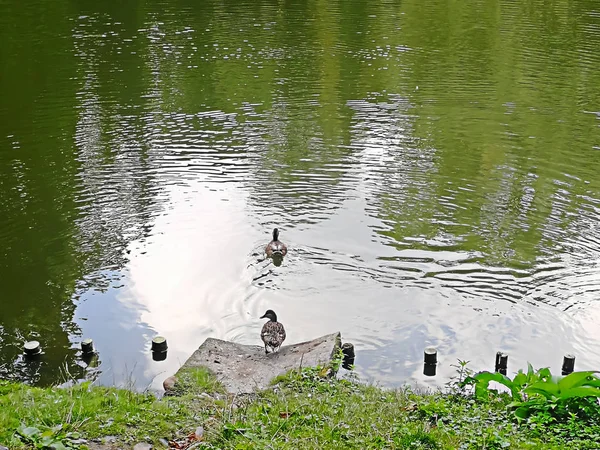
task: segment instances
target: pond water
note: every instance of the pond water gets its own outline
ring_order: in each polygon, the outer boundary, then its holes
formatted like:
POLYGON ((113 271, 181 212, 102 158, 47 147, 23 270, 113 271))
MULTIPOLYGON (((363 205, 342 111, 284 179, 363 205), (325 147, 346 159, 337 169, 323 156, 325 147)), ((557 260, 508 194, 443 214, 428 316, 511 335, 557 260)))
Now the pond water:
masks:
POLYGON ((156 389, 208 336, 259 345, 260 317, 268 307, 277 311, 292 343, 337 331, 356 346, 358 375, 389 387, 410 383, 434 385, 447 381, 458 358, 470 361, 473 369, 491 369, 496 350, 509 352, 509 374, 530 363, 559 370, 564 353, 576 354, 576 369, 600 367, 600 4, 595 0, 541 2, 408 0, 300 1, 253 0, 64 2, 0 0, 0 376, 43 385, 93 376, 100 383, 156 389), (279 268, 262 257, 274 226, 291 250, 279 268), (428 345, 439 350, 438 377, 422 376, 422 351, 428 345), (39 363, 26 363, 20 355, 24 341, 38 339, 46 352, 39 363), (170 348, 166 361, 153 361, 149 341, 156 335, 166 336, 170 348), (93 338, 99 358, 88 368, 77 350, 83 338, 93 338))

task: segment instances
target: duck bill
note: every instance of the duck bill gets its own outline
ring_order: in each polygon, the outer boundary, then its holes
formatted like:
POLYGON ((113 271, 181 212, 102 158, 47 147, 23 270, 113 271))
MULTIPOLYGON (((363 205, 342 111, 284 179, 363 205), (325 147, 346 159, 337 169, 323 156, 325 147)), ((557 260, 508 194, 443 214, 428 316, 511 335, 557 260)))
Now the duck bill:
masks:
POLYGON ((264 315, 260 317, 260 319, 265 318, 266 318, 266 315, 264 315))

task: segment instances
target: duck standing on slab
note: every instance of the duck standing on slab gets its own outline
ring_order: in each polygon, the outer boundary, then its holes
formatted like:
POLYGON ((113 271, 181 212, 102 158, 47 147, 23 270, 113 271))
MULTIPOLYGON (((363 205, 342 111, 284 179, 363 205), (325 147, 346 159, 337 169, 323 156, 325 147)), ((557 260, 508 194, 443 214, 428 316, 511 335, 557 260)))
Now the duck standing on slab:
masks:
POLYGON ((271 353, 279 349, 286 337, 286 333, 283 325, 277 321, 277 316, 274 311, 269 309, 265 313, 261 318, 267 318, 270 320, 264 324, 261 333, 261 338, 265 346, 265 354, 269 354, 268 348, 271 348, 271 353))
POLYGON ((273 231, 273 238, 271 242, 267 245, 265 251, 268 257, 272 257, 275 255, 282 257, 286 255, 287 251, 287 246, 278 240, 279 235, 279 231, 276 227, 273 231))

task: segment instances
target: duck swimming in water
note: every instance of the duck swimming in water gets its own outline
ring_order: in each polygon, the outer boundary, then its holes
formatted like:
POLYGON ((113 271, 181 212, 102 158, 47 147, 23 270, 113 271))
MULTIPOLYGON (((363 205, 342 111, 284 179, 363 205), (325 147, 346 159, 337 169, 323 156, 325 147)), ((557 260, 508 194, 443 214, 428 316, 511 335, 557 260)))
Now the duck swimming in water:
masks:
POLYGON ((268 257, 272 257, 273 255, 277 255, 282 257, 286 255, 287 251, 287 246, 278 240, 279 235, 279 231, 276 227, 273 231, 273 238, 271 242, 267 245, 265 251, 268 257))
POLYGON ((271 348, 271 353, 279 349, 286 337, 286 333, 283 325, 277 321, 277 316, 274 311, 269 309, 265 313, 261 318, 267 318, 270 320, 264 324, 261 333, 261 338, 265 346, 265 354, 269 354, 268 348, 271 348))

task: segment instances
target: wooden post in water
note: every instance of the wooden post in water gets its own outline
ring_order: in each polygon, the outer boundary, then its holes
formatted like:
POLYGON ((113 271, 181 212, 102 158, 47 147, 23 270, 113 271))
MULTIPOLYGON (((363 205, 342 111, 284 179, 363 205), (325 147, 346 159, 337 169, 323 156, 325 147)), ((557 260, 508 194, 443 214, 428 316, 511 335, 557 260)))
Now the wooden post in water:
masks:
POLYGON ((152 349, 152 357, 154 361, 162 361, 166 360, 168 347, 166 338, 161 336, 157 336, 153 338, 151 347, 152 349))
POLYGON ((41 347, 39 342, 37 341, 29 341, 24 344, 24 350, 25 354, 30 355, 35 355, 41 353, 41 347))
POLYGON ((352 343, 344 343, 341 348, 343 354, 343 358, 342 367, 347 370, 351 370, 354 364, 355 360, 355 352, 354 347, 352 343))
POLYGON ((163 352, 167 351, 168 348, 166 338, 165 338, 161 336, 157 336, 152 339, 152 352, 163 352))
POLYGON ((424 365, 423 374, 426 376, 436 376, 437 360, 437 350, 432 347, 427 347, 424 351, 424 365))
POLYGON ((94 354, 94 348, 92 339, 86 339, 81 342, 81 348, 84 355, 94 354))
POLYGON ((39 359, 42 353, 42 349, 39 341, 29 341, 24 344, 23 351, 24 349, 24 355, 25 359, 30 361, 39 359))
POLYGON ((501 374, 506 375, 507 372, 508 354, 499 351, 496 354, 495 367, 495 371, 501 373, 501 374))
POLYGON ((571 354, 566 354, 563 359, 562 370, 562 375, 567 375, 573 372, 574 371, 575 357, 575 356, 571 354))

